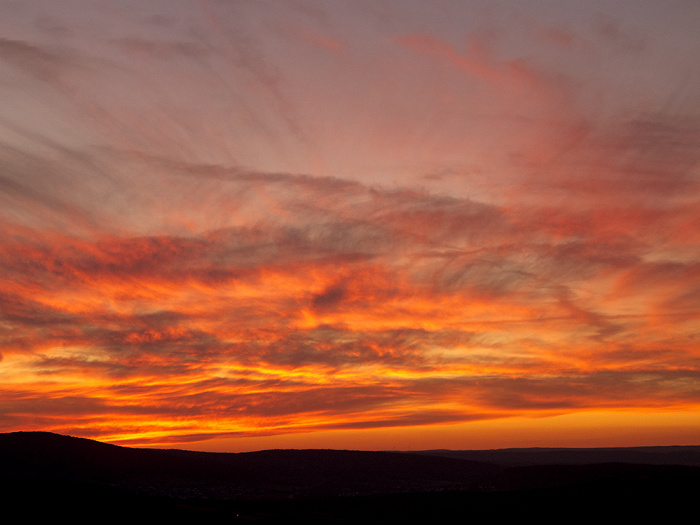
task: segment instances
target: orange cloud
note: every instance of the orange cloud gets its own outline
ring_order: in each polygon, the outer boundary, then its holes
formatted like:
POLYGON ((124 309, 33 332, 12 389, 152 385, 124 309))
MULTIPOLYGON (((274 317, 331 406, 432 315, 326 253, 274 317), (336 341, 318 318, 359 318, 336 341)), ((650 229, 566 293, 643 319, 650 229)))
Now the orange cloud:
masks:
POLYGON ((586 414, 698 412, 697 340, 699 303, 698 122, 688 100, 661 105, 664 88, 620 72, 618 52, 650 60, 653 40, 606 16, 580 23, 503 15, 482 28, 472 7, 454 5, 455 19, 389 3, 386 12, 285 6, 288 21, 262 3, 223 7, 201 1, 155 23, 149 5, 106 28, 97 16, 94 30, 49 32, 34 28, 0 41, 0 68, 9 80, 0 87, 6 103, 0 123, 0 430, 45 429, 134 444, 185 443, 195 440, 285 436, 304 433, 383 436, 426 432, 473 423, 491 437, 509 421, 522 431, 525 419, 587 418, 586 414), (586 30, 601 37, 596 48, 586 30))
POLYGON ((622 293, 641 298, 649 294, 650 278, 659 289, 652 296, 668 298, 641 307, 640 314, 654 315, 671 304, 669 293, 681 294, 670 265, 643 263, 644 243, 622 242, 612 250, 602 223, 584 222, 552 227, 561 210, 544 210, 546 219, 524 221, 496 207, 406 191, 380 191, 332 181, 261 175, 239 183, 278 187, 275 206, 306 211, 281 215, 280 222, 189 236, 75 238, 25 229, 21 235, 5 236, 1 262, 6 276, 0 296, 5 314, 5 366, 17 367, 14 384, 5 386, 5 426, 32 413, 42 414, 38 424, 57 430, 101 427, 111 439, 124 439, 142 425, 158 435, 203 433, 220 436, 227 425, 246 433, 446 423, 513 413, 624 407, 633 399, 638 406, 665 407, 696 403, 691 345, 678 342, 673 353, 662 352, 669 340, 647 329, 648 338, 639 337, 639 320, 617 315, 610 305, 622 293), (623 356, 630 344, 646 349, 642 362, 623 356), (598 298, 589 295, 585 286, 605 286, 614 285, 598 298), (56 418, 71 415, 69 427, 56 418), (363 194, 360 207, 349 205, 363 194), (56 413, 45 402, 54 398, 56 413), (305 191, 294 194, 285 190, 296 187, 305 191))

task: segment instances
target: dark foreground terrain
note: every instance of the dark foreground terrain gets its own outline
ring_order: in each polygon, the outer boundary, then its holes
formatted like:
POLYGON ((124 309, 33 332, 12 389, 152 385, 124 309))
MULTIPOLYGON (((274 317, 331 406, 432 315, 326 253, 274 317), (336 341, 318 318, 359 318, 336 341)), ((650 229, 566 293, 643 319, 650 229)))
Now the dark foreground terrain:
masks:
POLYGON ((88 440, 40 432, 0 433, 0 503, 8 516, 17 511, 23 522, 29 519, 55 519, 64 517, 81 522, 112 522, 157 520, 161 523, 278 523, 289 521, 341 523, 415 521, 445 522, 534 517, 549 522, 574 519, 654 518, 677 521, 696 508, 700 485, 700 447, 664 447, 597 449, 517 449, 482 451, 369 452, 326 450, 276 450, 234 454, 124 448, 88 440))

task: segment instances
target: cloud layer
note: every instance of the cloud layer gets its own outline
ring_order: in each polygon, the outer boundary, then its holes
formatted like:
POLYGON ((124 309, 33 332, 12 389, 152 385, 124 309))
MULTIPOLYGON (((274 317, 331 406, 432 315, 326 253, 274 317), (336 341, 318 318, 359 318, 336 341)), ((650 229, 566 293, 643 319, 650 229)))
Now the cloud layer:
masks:
MULTIPOLYGON (((659 42, 646 5, 635 21, 618 18, 622 5, 576 17, 565 7, 545 18, 534 4, 507 19, 502 8, 445 3, 426 16, 416 4, 388 3, 386 8, 304 3, 277 14, 265 4, 155 3, 132 10, 127 2, 95 4, 94 13, 42 6, 41 14, 9 1, 15 29, 0 40, 1 90, 12 103, 0 117, 0 430, 45 429, 129 443, 183 442, 226 437, 452 424, 524 415, 543 416, 602 410, 697 412, 700 402, 700 233, 700 106, 690 93, 698 80, 681 67, 684 57, 677 57, 667 86, 653 82, 621 95, 641 78, 670 67, 656 55, 687 43, 681 37, 659 42), (107 30, 97 13, 114 21, 107 30), (461 30, 452 18, 471 21, 461 30)), ((699 12, 690 4, 661 24, 699 12)))

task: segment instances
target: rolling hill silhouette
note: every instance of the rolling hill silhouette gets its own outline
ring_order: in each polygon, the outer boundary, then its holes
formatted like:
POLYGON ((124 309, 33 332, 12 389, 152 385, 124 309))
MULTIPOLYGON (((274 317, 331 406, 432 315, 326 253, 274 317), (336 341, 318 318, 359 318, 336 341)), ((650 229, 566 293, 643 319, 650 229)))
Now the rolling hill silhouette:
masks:
POLYGON ((271 450, 247 453, 218 453, 128 448, 44 432, 0 433, 0 481, 3 507, 21 511, 25 517, 45 518, 66 515, 87 520, 102 516, 117 521, 135 518, 188 522, 201 519, 275 522, 285 517, 320 522, 384 521, 388 519, 447 518, 457 512, 474 517, 559 516, 578 508, 577 514, 619 513, 619 517, 660 515, 666 519, 689 508, 700 488, 700 447, 659 447, 608 449, 515 449, 483 451, 370 452, 334 450, 271 450))

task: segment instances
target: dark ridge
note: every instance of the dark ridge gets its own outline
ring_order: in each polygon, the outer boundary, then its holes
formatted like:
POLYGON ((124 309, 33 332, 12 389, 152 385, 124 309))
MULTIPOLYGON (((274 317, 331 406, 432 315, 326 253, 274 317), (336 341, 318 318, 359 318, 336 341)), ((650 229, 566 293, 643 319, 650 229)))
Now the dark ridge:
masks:
POLYGON ((137 449, 105 444, 84 439, 39 432, 0 434, 0 478, 40 479, 49 481, 73 481, 103 483, 156 494, 231 498, 312 495, 335 495, 365 493, 434 490, 450 488, 474 488, 501 468, 491 464, 452 458, 395 452, 379 452, 324 450, 269 450, 245 453, 212 453, 162 449, 137 449))
POLYGON ((0 433, 0 502, 7 511, 21 511, 23 518, 48 519, 66 515, 78 521, 135 519, 177 523, 232 521, 276 524, 283 519, 318 523, 383 522, 401 520, 447 521, 456 515, 477 519, 536 517, 548 521, 571 515, 594 518, 600 513, 621 517, 662 517, 668 521, 691 509, 700 488, 700 468, 696 464, 699 447, 661 447, 626 449, 516 449, 485 451, 425 451, 420 453, 325 450, 271 450, 248 453, 210 453, 175 450, 135 449, 43 432, 0 433))
POLYGON ((417 452, 422 454, 459 459, 492 463, 504 466, 551 465, 563 464, 578 465, 598 463, 629 463, 653 465, 673 465, 700 466, 700 446, 657 446, 655 447, 601 448, 520 448, 485 450, 432 450, 417 452))

